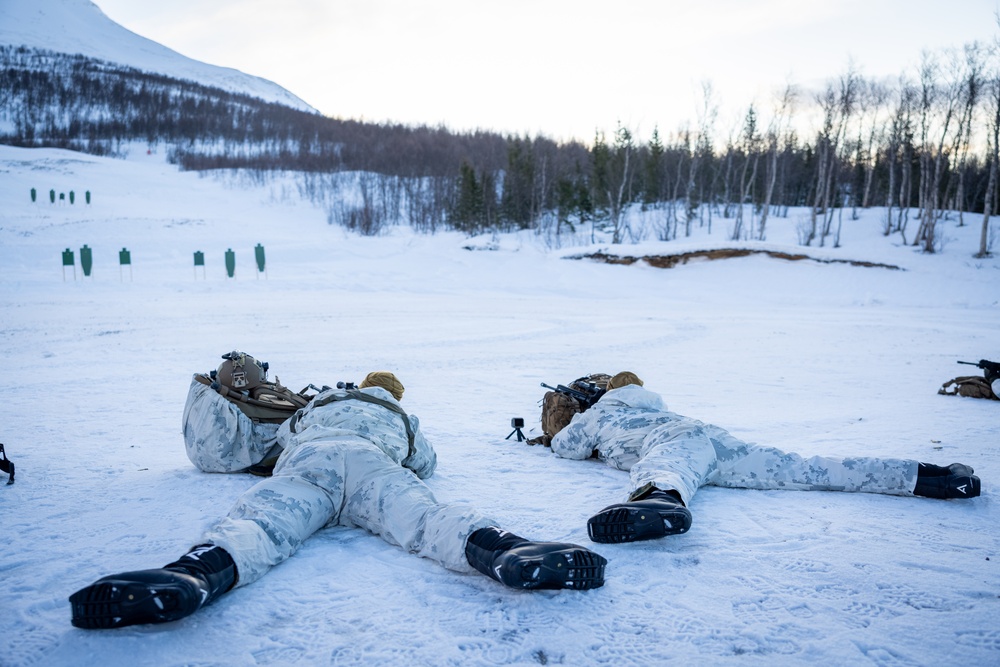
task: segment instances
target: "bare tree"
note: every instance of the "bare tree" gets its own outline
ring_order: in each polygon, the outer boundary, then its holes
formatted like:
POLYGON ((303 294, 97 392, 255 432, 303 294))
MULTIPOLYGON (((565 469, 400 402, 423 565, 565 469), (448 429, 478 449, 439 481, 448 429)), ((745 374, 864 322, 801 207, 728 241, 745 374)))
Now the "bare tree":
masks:
MULTIPOLYGON (((961 112, 951 148, 950 154, 955 156, 957 164, 951 174, 951 180, 955 181, 954 195, 956 204, 952 207, 958 210, 959 226, 964 224, 963 216, 965 193, 965 175, 971 142, 973 120, 982 95, 984 62, 982 49, 977 42, 965 46, 965 68, 961 83, 961 112)), ((948 192, 952 190, 949 184, 948 192)))
MULTIPOLYGON (((948 160, 945 145, 957 112, 960 107, 961 77, 954 76, 942 87, 938 80, 939 66, 933 58, 925 52, 921 67, 921 188, 921 222, 913 244, 922 244, 924 252, 933 253, 937 242, 936 233, 937 213, 940 208, 940 192, 943 175, 948 160), (939 137, 935 146, 930 143, 935 121, 938 125, 939 137)), ((957 68, 952 54, 950 73, 955 74, 957 68)))
MULTIPOLYGON (((1000 39, 994 43, 991 55, 991 70, 986 85, 988 96, 988 106, 991 118, 988 125, 989 144, 988 149, 989 174, 984 200, 983 218, 980 238, 979 251, 975 256, 980 259, 989 256, 989 230, 995 191, 997 186, 998 159, 1000 161, 1000 39)), ((997 20, 1000 25, 1000 14, 997 20)))
POLYGON ((815 149, 816 161, 816 175, 812 206, 810 212, 809 230, 802 242, 808 247, 816 238, 819 227, 819 215, 823 216, 825 221, 826 212, 829 204, 831 177, 830 173, 835 169, 837 152, 842 125, 841 105, 832 84, 828 84, 824 92, 818 95, 815 100, 823 115, 822 127, 817 137, 815 149))
POLYGON ((722 214, 724 218, 729 218, 732 214, 732 207, 734 203, 734 197, 732 194, 734 189, 733 184, 734 171, 736 167, 737 149, 734 137, 737 130, 737 125, 733 124, 730 128, 726 141, 726 146, 725 155, 719 168, 719 173, 723 182, 723 192, 722 196, 723 204, 723 209, 722 214))
POLYGON ((689 165, 687 184, 685 191, 685 236, 689 237, 691 233, 691 223, 700 205, 702 198, 698 197, 698 203, 695 202, 696 182, 698 172, 704 160, 712 157, 712 144, 715 124, 718 114, 718 106, 714 99, 712 84, 706 81, 702 83, 702 104, 697 115, 697 134, 694 147, 689 165))
MULTIPOLYGON (((894 231, 898 231, 902 238, 903 243, 906 244, 906 229, 909 219, 909 210, 912 199, 912 191, 913 183, 912 172, 914 145, 914 123, 913 114, 917 104, 918 92, 914 85, 902 77, 900 83, 899 102, 894 120, 893 131, 899 144, 901 155, 900 181, 897 204, 899 208, 894 231)), ((890 197, 894 192, 890 186, 890 197)), ((891 198, 889 206, 891 210, 891 198)))
POLYGON ((840 152, 849 119, 855 111, 860 79, 852 63, 845 74, 839 79, 839 91, 835 91, 832 84, 829 84, 823 94, 817 97, 817 101, 823 113, 822 129, 817 137, 816 152, 817 169, 816 184, 810 218, 810 228, 803 241, 804 245, 809 245, 816 238, 819 216, 823 215, 823 224, 819 231, 820 246, 824 245, 826 237, 829 235, 833 217, 832 205, 837 191, 840 152))
POLYGON ((610 219, 613 234, 612 243, 621 243, 628 230, 625 214, 626 207, 631 201, 631 188, 633 177, 632 159, 635 148, 632 132, 619 122, 615 135, 615 140, 610 156, 606 184, 606 194, 610 219))
POLYGON ((859 162, 864 166, 864 184, 860 207, 865 208, 870 207, 873 178, 877 162, 878 152, 875 146, 882 141, 885 131, 885 121, 879 117, 889 98, 889 90, 885 85, 874 81, 865 84, 862 96, 861 121, 859 125, 859 162), (867 137, 861 134, 867 128, 867 137))
POLYGON ((761 241, 765 240, 766 232, 766 225, 771 206, 778 171, 779 139, 786 133, 790 123, 797 92, 793 85, 787 84, 780 95, 766 134, 767 150, 768 154, 767 163, 767 176, 763 202, 756 238, 761 241))
POLYGON ((896 94, 897 98, 895 108, 891 116, 886 142, 884 149, 887 166, 887 176, 888 180, 885 203, 886 211, 883 233, 886 237, 897 230, 893 217, 893 209, 895 204, 901 205, 899 194, 896 190, 897 163, 902 164, 900 152, 905 142, 908 131, 908 84, 901 76, 896 94))

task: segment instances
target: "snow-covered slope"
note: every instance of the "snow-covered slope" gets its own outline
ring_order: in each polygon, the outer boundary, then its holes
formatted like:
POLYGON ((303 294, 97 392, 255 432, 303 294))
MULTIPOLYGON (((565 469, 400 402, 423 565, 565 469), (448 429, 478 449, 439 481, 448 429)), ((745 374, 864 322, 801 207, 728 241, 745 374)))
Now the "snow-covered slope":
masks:
POLYGON ((249 95, 309 112, 317 111, 299 98, 273 82, 229 68, 215 66, 194 60, 130 31, 108 18, 97 6, 88 0, 0 0, 0 44, 42 49, 71 54, 78 54, 176 78, 195 81, 199 83, 249 95))
MULTIPOLYGON (((0 438, 18 469, 14 485, 0 472, 0 659, 2 667, 362 666, 715 665, 742 667, 999 665, 1000 402, 936 395, 941 381, 978 370, 955 361, 999 358, 1000 258, 974 259, 980 226, 949 217, 940 224, 945 251, 928 256, 881 234, 879 209, 844 221, 843 245, 821 256, 878 260, 901 270, 750 256, 661 269, 561 259, 598 246, 547 252, 532 232, 498 236, 490 245, 452 233, 418 235, 399 227, 376 239, 348 235, 300 198, 294 176, 276 173, 271 181, 179 171, 141 151, 122 161, 59 150, 0 147, 0 358, 3 362, 0 438), (585 543, 609 559, 605 587, 590 591, 513 591, 479 575, 453 573, 358 529, 330 525, 265 577, 177 623, 100 632, 72 628, 68 595, 104 574, 163 565, 182 554, 258 478, 200 473, 185 456, 180 419, 191 373, 208 371, 234 346, 259 356, 289 386, 357 380, 371 369, 392 368, 407 386, 404 402, 438 452, 439 468, 427 484, 443 502, 469 502, 524 537, 585 543), (597 545, 587 540, 586 519, 629 493, 629 474, 594 461, 569 461, 508 438, 511 417, 524 417, 528 437, 538 435, 540 384, 631 368, 677 412, 727 427, 739 437, 807 455, 898 457, 971 464, 982 479, 982 497, 966 502, 863 494, 702 488, 691 504, 695 524, 686 535, 637 544, 597 545), (93 250, 93 275, 60 264, 63 251, 86 246, 93 250), (266 247, 267 273, 259 276, 252 260, 256 243, 266 247), (236 254, 236 278, 227 279, 222 258, 228 248, 236 254), (77 194, 75 202, 49 203, 48 190, 77 194), (194 251, 204 251, 204 273, 193 266, 194 251), (118 264, 123 247, 132 253, 129 267, 118 264)), ((689 240, 613 248, 629 255, 663 254, 711 246, 729 222, 721 218, 689 240)), ((795 250, 796 227, 809 213, 794 210, 769 222, 768 247, 795 250)))

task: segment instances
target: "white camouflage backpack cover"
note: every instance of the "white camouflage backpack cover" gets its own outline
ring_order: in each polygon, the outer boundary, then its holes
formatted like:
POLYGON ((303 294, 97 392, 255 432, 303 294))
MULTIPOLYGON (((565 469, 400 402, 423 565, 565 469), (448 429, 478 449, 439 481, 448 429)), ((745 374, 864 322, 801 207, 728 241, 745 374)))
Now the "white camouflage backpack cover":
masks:
POLYGON ((279 426, 308 404, 313 397, 305 392, 309 389, 321 390, 311 385, 296 393, 281 385, 276 376, 273 382, 267 379, 268 365, 243 352, 233 351, 222 356, 223 362, 218 369, 207 374, 195 373, 192 379, 182 417, 183 433, 187 455, 195 466, 206 472, 247 472, 264 476, 269 475, 281 450, 275 435, 279 426))

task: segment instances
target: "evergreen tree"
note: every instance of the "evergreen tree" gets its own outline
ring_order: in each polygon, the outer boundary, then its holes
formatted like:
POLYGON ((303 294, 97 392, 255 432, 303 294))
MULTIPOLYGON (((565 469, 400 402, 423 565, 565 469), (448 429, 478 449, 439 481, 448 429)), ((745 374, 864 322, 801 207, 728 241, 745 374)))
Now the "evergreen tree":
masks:
POLYGON ((653 133, 649 142, 646 156, 644 174, 643 201, 646 205, 663 201, 664 155, 665 149, 659 135, 658 127, 654 127, 653 133))
POLYGON ((532 143, 529 139, 509 139, 507 152, 508 160, 503 183, 503 190, 501 202, 501 216, 504 221, 522 229, 530 227, 534 222, 538 208, 535 195, 535 162, 532 143))

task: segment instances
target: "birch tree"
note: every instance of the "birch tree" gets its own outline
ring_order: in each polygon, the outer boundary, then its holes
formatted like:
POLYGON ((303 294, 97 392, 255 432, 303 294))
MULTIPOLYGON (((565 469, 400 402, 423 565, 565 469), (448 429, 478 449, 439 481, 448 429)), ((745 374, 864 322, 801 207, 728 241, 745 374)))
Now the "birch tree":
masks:
POLYGON ((989 256, 989 230, 995 191, 997 186, 998 160, 1000 156, 1000 39, 994 46, 991 55, 991 66, 986 85, 986 90, 988 97, 987 110, 989 114, 988 133, 989 140, 988 151, 988 176, 984 202, 983 218, 980 239, 979 250, 975 257, 984 258, 989 256))
POLYGON ((691 233, 691 223, 705 197, 696 195, 696 183, 699 171, 702 166, 703 161, 711 159, 714 128, 718 113, 718 107, 714 99, 713 90, 711 82, 702 82, 702 103, 697 114, 697 132, 694 147, 689 164, 687 183, 685 190, 685 236, 689 237, 691 233))
POLYGON ((937 213, 940 208, 940 191, 944 171, 947 166, 946 142, 960 105, 961 82, 956 76, 942 87, 939 81, 939 67, 936 61, 925 52, 921 68, 921 189, 921 221, 913 245, 921 244, 925 252, 935 253, 937 213), (935 139, 930 135, 936 130, 935 139))
POLYGON ((983 73, 985 65, 981 48, 976 42, 965 46, 965 70, 960 82, 961 92, 960 103, 961 111, 950 154, 955 156, 956 164, 951 177, 955 181, 954 196, 954 207, 958 212, 959 227, 964 225, 965 176, 971 143, 973 120, 981 100, 984 82, 983 73))
POLYGON ((779 141, 786 133, 790 124, 793 108, 797 93, 795 87, 788 83, 778 99, 775 110, 766 134, 767 150, 767 171, 765 189, 761 213, 756 238, 762 241, 766 239, 766 225, 771 206, 778 170, 779 148, 779 141))

